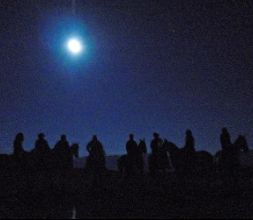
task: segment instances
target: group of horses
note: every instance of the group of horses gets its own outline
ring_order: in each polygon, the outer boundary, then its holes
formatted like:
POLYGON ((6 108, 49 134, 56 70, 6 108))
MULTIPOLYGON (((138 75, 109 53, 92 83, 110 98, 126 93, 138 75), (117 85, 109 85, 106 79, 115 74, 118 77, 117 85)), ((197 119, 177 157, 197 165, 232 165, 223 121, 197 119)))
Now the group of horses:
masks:
POLYGON ((117 162, 118 166, 118 170, 119 170, 122 176, 127 175, 132 172, 134 174, 149 172, 154 175, 158 173, 168 173, 177 171, 178 172, 198 171, 199 172, 209 172, 213 168, 214 164, 214 158, 211 154, 206 151, 196 151, 190 152, 185 148, 180 148, 173 143, 166 140, 164 140, 163 145, 160 152, 156 155, 144 153, 139 157, 139 161, 137 161, 135 165, 133 170, 130 164, 132 162, 128 155, 124 155, 119 158, 117 162), (131 167, 131 171, 127 170, 131 167))
MULTIPOLYGON (((121 156, 117 161, 117 167, 121 174, 124 175, 131 173, 135 174, 142 173, 146 173, 150 172, 151 174, 162 173, 175 172, 181 173, 191 171, 197 171, 201 173, 207 173, 217 166, 218 168, 221 161, 222 150, 220 151, 214 156, 206 151, 194 151, 190 152, 184 148, 180 148, 173 143, 164 139, 162 151, 157 155, 142 153, 139 158, 135 166, 131 166, 132 161, 129 159, 128 155, 121 156)), ((65 170, 74 168, 73 163, 73 158, 79 158, 79 147, 77 144, 73 144, 69 149, 68 153, 60 154, 53 149, 50 150, 42 155, 33 150, 29 152, 25 152, 20 158, 15 155, 0 154, 0 169, 3 170, 11 170, 10 171, 23 169, 30 170, 65 170)), ((246 152, 242 150, 238 154, 240 165, 243 167, 253 167, 253 154, 250 150, 246 152)), ((106 163, 105 168, 106 170, 106 163)))
POLYGON ((0 170, 10 171, 10 172, 23 170, 36 171, 47 170, 45 171, 56 170, 64 170, 73 168, 73 158, 79 158, 79 148, 78 144, 74 144, 69 147, 68 152, 60 153, 54 149, 50 149, 46 152, 40 153, 33 149, 29 152, 25 151, 20 155, 11 154, 11 155, 4 154, 0 154, 0 170))
MULTIPOLYGON (((142 157, 138 157, 140 161, 136 163, 134 173, 138 173, 149 172, 152 174, 161 173, 167 173, 171 172, 184 173, 196 172, 202 174, 207 174, 214 171, 221 171, 225 169, 223 160, 224 156, 223 150, 218 151, 215 155, 213 155, 206 151, 189 151, 185 148, 180 148, 174 143, 170 142, 165 139, 163 143, 163 147, 159 154, 155 155, 149 154, 142 154, 142 157)), ((231 160, 237 160, 228 162, 230 163, 235 163, 239 168, 244 169, 253 170, 253 152, 240 143, 234 143, 233 146, 237 151, 236 156, 231 160)), ((123 176, 130 173, 129 169, 131 161, 128 157, 128 155, 122 155, 118 160, 118 169, 123 176)))

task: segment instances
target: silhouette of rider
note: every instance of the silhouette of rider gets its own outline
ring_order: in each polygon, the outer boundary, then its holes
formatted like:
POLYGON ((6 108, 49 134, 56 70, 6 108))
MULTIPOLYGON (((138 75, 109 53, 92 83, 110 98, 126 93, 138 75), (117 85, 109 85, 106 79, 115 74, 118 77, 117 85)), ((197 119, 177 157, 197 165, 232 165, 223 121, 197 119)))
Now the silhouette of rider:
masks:
POLYGON ((92 139, 87 145, 87 150, 89 153, 89 155, 86 162, 86 168, 92 178, 92 186, 100 186, 102 183, 102 175, 105 170, 106 170, 105 161, 105 154, 102 143, 98 140, 96 135, 94 135, 92 139))
POLYGON ((57 162, 62 165, 60 166, 63 168, 68 168, 70 165, 71 160, 70 149, 69 143, 68 143, 66 135, 61 135, 61 139, 57 142, 54 149, 56 156, 56 157, 58 160, 57 162))
POLYGON ((247 141, 245 137, 246 136, 240 135, 239 135, 234 144, 235 146, 238 150, 238 151, 247 152, 249 151, 249 149, 247 141))
POLYGON ((233 160, 235 156, 235 145, 232 144, 230 135, 227 129, 228 128, 222 128, 222 132, 220 136, 220 140, 222 149, 222 155, 221 160, 224 171, 231 171, 232 169, 233 160))
POLYGON ((162 150, 163 141, 159 136, 159 134, 155 132, 154 134, 153 132, 153 137, 154 137, 152 141, 151 142, 151 150, 152 152, 150 157, 149 158, 149 168, 152 176, 154 175, 157 169, 159 169, 160 165, 160 157, 162 150))
POLYGON ((25 151, 24 152, 23 145, 24 137, 23 133, 18 133, 15 138, 13 145, 14 150, 13 153, 16 158, 20 158, 24 155, 25 151))
POLYGON ((90 168, 97 170, 97 171, 101 171, 101 170, 105 169, 105 154, 102 143, 98 140, 96 135, 94 135, 92 139, 87 145, 87 150, 89 153, 89 159, 91 163, 90 165, 93 166, 90 168))
POLYGON ((222 149, 225 150, 229 149, 230 148, 232 143, 231 142, 231 138, 229 133, 227 129, 228 128, 223 127, 225 128, 222 128, 222 134, 220 136, 220 140, 222 149))
POLYGON ((163 140, 159 137, 159 134, 155 132, 154 134, 153 132, 153 137, 154 137, 151 143, 151 147, 152 153, 154 156, 157 156, 161 150, 163 144, 163 140))
POLYGON ((223 172, 224 184, 225 185, 231 186, 231 187, 237 184, 237 169, 239 166, 239 150, 235 144, 232 144, 229 132, 228 132, 227 128, 223 128, 222 130, 222 134, 220 135, 221 147, 222 147, 221 162, 223 172))
POLYGON ((43 170, 48 168, 49 164, 48 159, 49 161, 50 149, 48 143, 44 138, 46 136, 42 133, 40 133, 39 135, 38 133, 38 138, 35 143, 35 149, 31 152, 33 152, 35 157, 34 158, 34 163, 35 169, 43 170))
POLYGON ((195 140, 192 134, 192 131, 188 129, 185 134, 186 134, 185 139, 185 145, 183 149, 184 149, 184 169, 183 169, 186 175, 192 175, 192 171, 196 170, 195 169, 195 164, 196 166, 195 159, 195 140))
POLYGON ((188 129, 186 132, 185 143, 185 147, 184 147, 186 151, 191 152, 195 152, 195 142, 194 138, 192 134, 192 131, 188 129))
POLYGON ((39 133, 41 134, 38 134, 38 139, 36 140, 35 147, 35 152, 40 155, 42 155, 48 153, 50 150, 48 143, 45 139, 45 135, 43 133, 39 133))
POLYGON ((129 135, 129 139, 126 144, 126 148, 127 154, 130 158, 134 158, 138 152, 138 146, 135 140, 134 141, 134 136, 135 135, 131 134, 129 135))
POLYGON ((131 134, 129 135, 129 139, 126 144, 127 158, 128 164, 128 168, 127 170, 129 175, 130 173, 133 174, 135 172, 138 166, 138 154, 139 156, 138 146, 135 140, 134 141, 134 136, 135 135, 131 134))

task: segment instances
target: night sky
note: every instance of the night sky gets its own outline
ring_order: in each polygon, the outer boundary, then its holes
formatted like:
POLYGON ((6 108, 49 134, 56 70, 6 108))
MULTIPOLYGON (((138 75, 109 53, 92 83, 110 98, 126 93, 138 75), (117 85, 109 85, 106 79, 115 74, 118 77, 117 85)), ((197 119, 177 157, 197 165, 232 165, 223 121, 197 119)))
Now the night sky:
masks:
POLYGON ((97 134, 104 145, 107 154, 125 153, 125 143, 130 132, 134 133, 137 139, 145 137, 149 146, 154 131, 183 147, 185 130, 191 128, 196 141, 196 149, 207 150, 213 153, 220 148, 219 138, 221 127, 227 126, 234 140, 238 134, 245 134, 251 147, 253 140, 253 95, 252 91, 253 83, 253 3, 249 1, 214 1, 188 1, 172 0, 168 1, 128 0, 76 0, 76 17, 71 16, 71 0, 0 0, 0 153, 12 153, 12 143, 16 133, 22 131, 25 135, 24 149, 31 151, 38 133, 43 131, 52 148, 61 134, 66 133, 70 142, 79 142, 81 155, 86 154, 86 144, 93 134, 97 134), (86 50, 81 56, 73 57, 64 49, 64 42, 71 34, 79 34, 86 45, 86 50))

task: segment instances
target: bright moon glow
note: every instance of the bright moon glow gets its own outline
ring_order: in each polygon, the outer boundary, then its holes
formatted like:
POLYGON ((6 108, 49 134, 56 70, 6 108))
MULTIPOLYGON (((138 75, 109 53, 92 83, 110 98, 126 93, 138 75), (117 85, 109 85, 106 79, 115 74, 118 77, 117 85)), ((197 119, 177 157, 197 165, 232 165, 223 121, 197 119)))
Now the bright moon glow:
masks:
POLYGON ((67 43, 68 50, 73 54, 76 55, 82 52, 83 48, 82 43, 77 39, 74 38, 70 39, 67 43))

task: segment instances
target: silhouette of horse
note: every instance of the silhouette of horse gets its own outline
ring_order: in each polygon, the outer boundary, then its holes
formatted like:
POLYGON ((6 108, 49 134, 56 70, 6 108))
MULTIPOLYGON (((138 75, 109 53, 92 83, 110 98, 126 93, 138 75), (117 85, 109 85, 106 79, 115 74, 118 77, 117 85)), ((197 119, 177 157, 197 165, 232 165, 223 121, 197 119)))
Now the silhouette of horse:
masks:
POLYGON ((125 154, 126 155, 122 155, 117 161, 117 166, 121 176, 125 176, 127 171, 127 155, 125 154))
POLYGON ((168 142, 165 141, 165 146, 166 152, 169 152, 170 157, 173 171, 175 171, 182 174, 185 173, 195 172, 199 173, 203 173, 211 171, 214 166, 214 159, 212 155, 206 151, 194 151, 190 153, 184 148, 178 148, 174 143, 168 142))
MULTIPOLYGON (((253 151, 251 150, 244 151, 240 150, 238 155, 239 159, 239 165, 243 168, 253 168, 253 151)), ((216 153, 214 157, 214 162, 216 166, 216 167, 221 169, 222 163, 222 152, 221 150, 217 152, 216 153)))
POLYGON ((143 174, 145 169, 146 170, 148 170, 144 167, 144 163, 143 160, 142 155, 140 156, 133 169, 131 165, 132 160, 129 160, 128 155, 124 154, 126 155, 122 155, 117 161, 117 166, 121 176, 125 176, 143 174))
POLYGON ((224 161, 224 155, 225 157, 227 153, 229 158, 231 156, 229 163, 235 163, 235 166, 237 166, 241 168, 249 168, 253 167, 253 154, 251 150, 249 150, 248 144, 246 139, 243 135, 239 135, 235 142, 232 144, 230 144, 230 147, 224 153, 224 150, 221 150, 216 153, 214 157, 215 164, 219 170, 224 169, 224 163, 226 163, 226 161, 224 161))
MULTIPOLYGON (((3 170, 9 169, 7 170, 13 171, 23 169, 36 171, 43 170, 48 170, 46 171, 54 170, 58 169, 62 167, 61 160, 58 164, 56 159, 57 155, 56 155, 54 150, 50 149, 47 153, 42 156, 37 154, 37 152, 33 150, 29 152, 25 152, 22 158, 16 159, 16 158, 13 154, 9 155, 5 154, 0 154, 0 169, 3 170)), ((79 148, 78 144, 73 144, 70 148, 69 154, 67 155, 66 156, 66 161, 63 162, 68 165, 64 166, 68 168, 73 168, 73 157, 79 158, 79 148)))
POLYGON ((213 171, 214 167, 214 158, 209 152, 205 151, 197 151, 195 154, 195 163, 194 167, 196 172, 199 174, 203 174, 203 175, 207 174, 207 175, 211 173, 213 171))
POLYGON ((5 171, 11 172, 12 173, 14 172, 23 170, 28 168, 29 167, 28 164, 29 164, 27 158, 28 160, 28 155, 30 155, 30 153, 26 152, 24 152, 23 156, 18 158, 13 154, 0 154, 0 170, 5 171))
POLYGON ((14 168, 15 166, 14 159, 13 155, 1 154, 0 155, 0 169, 1 171, 6 170, 10 170, 14 168))
MULTIPOLYGON (((211 172, 214 166, 214 159, 212 155, 206 151, 197 151, 190 154, 183 148, 178 148, 175 143, 170 142, 165 139, 162 147, 156 159, 151 153, 148 158, 150 172, 153 174, 160 173, 166 173, 175 171, 179 173, 186 173, 189 171, 194 171, 198 173, 202 173, 202 174, 211 172)), ((122 155, 117 162, 118 169, 122 176, 126 175, 128 164, 127 155, 122 155)), ((142 169, 139 167, 139 171, 142 169)))
POLYGON ((140 143, 138 144, 136 154, 134 158, 134 160, 127 154, 121 156, 117 161, 117 166, 121 176, 140 174, 144 174, 144 173, 147 169, 147 164, 145 163, 146 161, 147 150, 146 147, 145 139, 140 139, 140 143))
POLYGON ((178 148, 174 143, 170 142, 166 139, 165 139, 162 144, 161 149, 155 155, 153 154, 149 155, 148 162, 149 160, 149 169, 151 173, 151 174, 155 174, 159 172, 165 173, 174 171, 174 167, 171 155, 173 154, 173 156, 178 149, 178 148))
MULTIPOLYGON (((61 170, 73 169, 73 158, 79 158, 79 145, 75 143, 70 146, 68 151, 61 153, 60 153, 54 149, 51 150, 51 162, 53 165, 53 167, 51 163, 51 167, 54 169, 61 170)), ((50 160, 50 158, 48 159, 50 160)), ((50 161, 48 162, 50 163, 50 161)))
POLYGON ((71 145, 70 150, 71 155, 73 156, 72 159, 72 165, 73 163, 73 157, 75 157, 75 158, 79 158, 79 145, 76 143, 75 143, 71 145))

